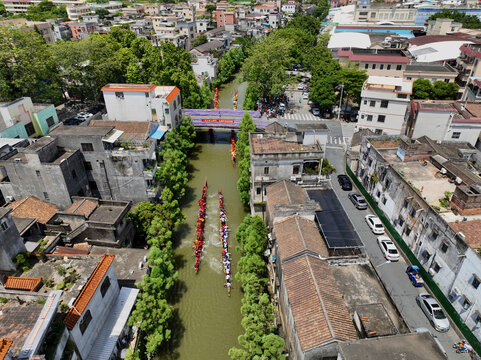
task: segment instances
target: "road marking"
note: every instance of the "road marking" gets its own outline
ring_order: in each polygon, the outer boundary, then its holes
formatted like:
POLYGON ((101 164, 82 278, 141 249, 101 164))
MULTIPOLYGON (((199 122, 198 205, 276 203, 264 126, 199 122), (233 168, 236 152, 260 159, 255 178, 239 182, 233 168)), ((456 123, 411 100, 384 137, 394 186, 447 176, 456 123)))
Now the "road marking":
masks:
POLYGON ((376 266, 377 267, 379 267, 388 263, 392 263, 390 261, 386 260, 386 261, 376 266))

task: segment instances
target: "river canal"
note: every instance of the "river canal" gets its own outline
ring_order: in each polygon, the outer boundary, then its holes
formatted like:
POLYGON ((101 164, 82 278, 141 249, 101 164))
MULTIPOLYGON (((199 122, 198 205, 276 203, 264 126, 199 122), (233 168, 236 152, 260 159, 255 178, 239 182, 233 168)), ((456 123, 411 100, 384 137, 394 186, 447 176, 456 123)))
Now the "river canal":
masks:
POLYGON ((236 90, 238 91, 238 104, 237 109, 240 110, 244 107, 243 106, 247 84, 246 82, 242 82, 242 74, 243 73, 239 72, 234 76, 233 80, 228 83, 221 85, 219 89, 219 108, 224 109, 232 109, 233 107, 232 99, 236 90))
POLYGON ((173 333, 173 341, 169 349, 156 358, 160 360, 168 359, 195 360, 228 360, 228 350, 237 344, 237 338, 242 333, 240 308, 242 295, 238 282, 234 280, 233 284, 234 288, 230 297, 224 287, 224 275, 221 260, 222 245, 219 239, 219 213, 218 190, 223 191, 230 230, 229 241, 233 259, 232 273, 236 275, 239 256, 235 250, 235 231, 246 214, 241 202, 236 186, 238 175, 238 168, 233 168, 230 152, 230 132, 216 132, 216 143, 209 143, 208 132, 198 132, 197 146, 190 160, 190 179, 185 200, 181 207, 186 220, 177 234, 176 254, 179 276, 174 292, 177 296, 174 306, 178 314, 173 333), (194 272, 193 245, 199 201, 205 179, 208 183, 207 215, 204 254, 198 275, 194 272))

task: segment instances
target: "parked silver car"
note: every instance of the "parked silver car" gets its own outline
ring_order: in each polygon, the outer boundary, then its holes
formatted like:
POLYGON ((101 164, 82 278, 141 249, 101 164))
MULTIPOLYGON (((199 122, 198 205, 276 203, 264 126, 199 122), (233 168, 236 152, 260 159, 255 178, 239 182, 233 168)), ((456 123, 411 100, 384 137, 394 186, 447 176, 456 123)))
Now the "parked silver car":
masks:
POLYGON ((450 329, 450 325, 449 320, 446 316, 441 307, 433 296, 428 293, 421 293, 416 297, 416 301, 423 311, 435 329, 436 330, 442 332, 446 332, 450 329))
POLYGON ((367 203, 365 199, 361 194, 354 192, 350 192, 348 195, 348 197, 352 202, 356 208, 360 210, 364 210, 367 209, 367 203))

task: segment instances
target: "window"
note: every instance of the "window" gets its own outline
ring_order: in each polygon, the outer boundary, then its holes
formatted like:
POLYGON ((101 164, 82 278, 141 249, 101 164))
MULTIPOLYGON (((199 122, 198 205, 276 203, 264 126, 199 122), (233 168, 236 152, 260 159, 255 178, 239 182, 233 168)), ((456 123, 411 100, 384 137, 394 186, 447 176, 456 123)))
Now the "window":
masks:
POLYGON ((98 191, 98 187, 95 181, 89 181, 89 186, 92 191, 98 191))
POLYGON ((27 133, 28 136, 30 136, 36 133, 35 132, 35 131, 33 123, 29 123, 25 125, 25 129, 27 133))
POLYGON ((77 178, 77 175, 75 170, 72 170, 72 178, 75 179, 77 178))
POLYGON ((405 231, 405 235, 408 236, 410 235, 412 230, 408 227, 406 227, 405 231))
POLYGON ((449 245, 443 242, 440 247, 441 251, 444 253, 446 253, 449 247, 449 245))
POLYGON ((384 197, 382 199, 382 204, 385 205, 387 201, 387 199, 388 198, 384 197))
POLYGON ((91 152, 93 151, 93 147, 92 143, 81 143, 82 152, 83 151, 87 152, 91 152))
POLYGON ((397 72, 398 71, 402 70, 402 65, 397 65, 396 68, 397 72))
POLYGON ((368 69, 369 68, 369 64, 367 62, 365 65, 365 69, 368 69))
POLYGON ((416 211, 413 207, 413 209, 411 209, 410 213, 409 213, 411 217, 415 217, 416 215, 416 211))
POLYGON ((391 183, 392 182, 388 179, 386 179, 386 186, 385 184, 386 190, 389 190, 391 183))
MULTIPOLYGON (((479 278, 475 275, 474 274, 471 284, 475 289, 478 289, 479 286, 481 282, 480 282, 479 278)), ((3 230, 3 227, 2 228, 3 230)))
POLYGON ((110 281, 108 275, 103 282, 100 289, 102 297, 104 297, 106 293, 110 286, 110 281))
POLYGON ((431 80, 432 82, 436 82, 438 80, 436 78, 432 78, 431 80))
POLYGON ((467 299, 468 298, 464 296, 463 300, 462 301, 462 306, 464 310, 468 310, 471 306, 471 302, 467 299))
POLYGON ((6 231, 9 227, 7 222, 6 221, 2 221, 4 222, 1 222, 0 226, 2 230, 2 231, 6 231))
POLYGON ((399 98, 406 99, 407 98, 407 94, 397 94, 398 99, 399 98))
POLYGON ((367 105, 368 101, 366 100, 364 100, 364 105, 367 105))
POLYGON ((149 98, 149 92, 145 92, 145 97, 148 98, 149 98))
POLYGON ((389 101, 387 100, 382 100, 380 106, 382 108, 388 108, 389 101))
POLYGON ((379 115, 377 121, 380 122, 385 122, 385 117, 387 116, 383 115, 379 115))
POLYGON ((376 64, 372 64, 372 68, 373 70, 376 69, 376 64))
POLYGON ((444 79, 444 82, 448 83, 451 81, 448 79, 444 79))
POLYGON ((47 125, 49 128, 55 124, 53 116, 51 116, 47 118, 46 121, 47 125))
POLYGON ((165 110, 165 114, 169 114, 169 110, 170 111, 168 107, 166 107, 165 110))
POLYGON ((433 229, 431 236, 433 240, 436 240, 437 239, 439 235, 438 231, 434 230, 433 229))
POLYGON ((437 262, 434 262, 434 264, 432 268, 434 271, 434 272, 438 273, 440 271, 441 267, 437 262))
POLYGON ((268 175, 269 173, 269 167, 264 167, 264 175, 268 175))
POLYGON ((261 195, 261 188, 259 187, 256 188, 256 193, 257 195, 261 195))
POLYGON ((371 166, 373 161, 370 157, 368 161, 368 166, 371 166))
POLYGON ((398 218, 398 223, 401 228, 404 224, 404 219, 401 217, 398 218))
POLYGON ((294 165, 293 168, 293 175, 295 175, 299 174, 300 166, 298 165, 294 165))
POLYGON ((380 70, 383 70, 384 68, 384 64, 381 64, 380 66, 380 70))
POLYGON ((123 100, 124 98, 124 93, 122 92, 115 92, 115 95, 118 99, 123 100))
POLYGON ((453 132, 452 137, 454 139, 459 139, 461 134, 461 132, 453 132))
POLYGON ((370 102, 370 106, 373 107, 375 107, 376 103, 376 101, 372 100, 370 102))
POLYGON ((481 316, 478 312, 474 317, 474 321, 476 326, 479 327, 481 324, 481 316))
POLYGON ((423 256, 424 260, 428 260, 429 259, 431 255, 427 249, 425 249, 422 256, 423 256))
POLYGON ((365 115, 363 113, 361 116, 361 119, 364 119, 365 117, 365 115))
POLYGON ((39 170, 36 170, 36 176, 39 177, 41 176, 41 174, 39 170))
POLYGON ((373 117, 372 115, 368 115, 367 117, 367 121, 372 121, 373 117))
POLYGON ((48 201, 49 200, 49 196, 47 192, 43 192, 44 199, 48 201))
POLYGON ((406 79, 408 80, 412 80, 412 77, 407 77, 406 79))
POLYGON ((91 162, 86 162, 88 161, 84 162, 84 166, 87 171, 88 171, 92 170, 92 166, 91 162))
POLYGON ((403 208, 407 208, 408 204, 408 200, 404 200, 403 207, 403 208))
POLYGON ((83 336, 92 318, 90 310, 87 310, 85 314, 82 318, 79 325, 79 328, 83 336))

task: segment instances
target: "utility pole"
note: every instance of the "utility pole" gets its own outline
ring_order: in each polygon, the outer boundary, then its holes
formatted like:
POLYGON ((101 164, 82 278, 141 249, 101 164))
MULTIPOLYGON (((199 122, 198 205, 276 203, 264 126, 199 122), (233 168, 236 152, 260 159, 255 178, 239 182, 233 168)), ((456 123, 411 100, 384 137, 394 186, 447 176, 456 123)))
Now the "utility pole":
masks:
POLYGON ((340 120, 340 116, 342 104, 343 91, 344 85, 343 83, 340 84, 341 88, 340 101, 339 103, 338 116, 337 120, 339 121, 340 120))

